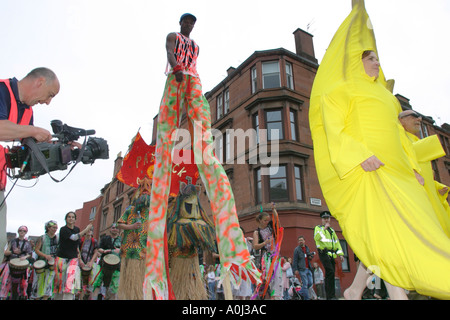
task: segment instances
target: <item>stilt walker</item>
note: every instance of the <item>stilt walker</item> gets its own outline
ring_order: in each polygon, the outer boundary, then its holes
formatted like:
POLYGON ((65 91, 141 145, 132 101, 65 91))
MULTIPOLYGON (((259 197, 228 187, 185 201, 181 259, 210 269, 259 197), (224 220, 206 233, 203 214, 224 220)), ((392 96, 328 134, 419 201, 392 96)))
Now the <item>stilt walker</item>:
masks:
POLYGON ((144 294, 146 299, 168 299, 168 276, 166 264, 167 246, 164 242, 169 191, 171 184, 172 152, 174 147, 174 138, 181 119, 181 108, 185 106, 189 126, 191 131, 192 147, 194 158, 211 204, 222 270, 223 280, 231 271, 231 282, 243 277, 249 277, 259 282, 259 273, 251 259, 238 221, 233 194, 228 178, 222 166, 213 153, 213 141, 211 131, 211 120, 209 104, 203 95, 201 82, 196 69, 196 65, 199 49, 196 43, 189 37, 196 21, 195 17, 191 14, 183 14, 180 19, 181 33, 170 33, 167 37, 166 45, 168 61, 168 72, 166 84, 158 116, 157 139, 148 228, 146 267, 146 273, 144 286, 144 294))

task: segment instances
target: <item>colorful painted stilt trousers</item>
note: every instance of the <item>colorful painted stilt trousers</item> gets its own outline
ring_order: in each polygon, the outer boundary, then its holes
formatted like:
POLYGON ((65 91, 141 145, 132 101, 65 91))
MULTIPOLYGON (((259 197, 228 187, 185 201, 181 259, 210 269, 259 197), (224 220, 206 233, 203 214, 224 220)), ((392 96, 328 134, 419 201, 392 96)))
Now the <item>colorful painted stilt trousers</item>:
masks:
MULTIPOLYGON (((186 108, 188 120, 192 125, 191 136, 195 162, 209 198, 212 210, 220 259, 223 268, 232 275, 231 279, 236 281, 237 286, 241 280, 249 278, 258 283, 261 275, 251 259, 238 221, 233 193, 227 176, 222 166, 213 153, 213 139, 211 131, 210 108, 206 99, 203 95, 201 83, 199 78, 186 75, 181 83, 177 82, 173 74, 169 73, 158 116, 157 141, 152 185, 147 244, 146 271, 144 283, 144 299, 168 299, 168 276, 165 269, 167 252, 165 252, 164 241, 166 229, 166 216, 171 179, 172 153, 181 116, 181 109, 186 108)), ((226 272, 221 272, 224 278, 226 272)))

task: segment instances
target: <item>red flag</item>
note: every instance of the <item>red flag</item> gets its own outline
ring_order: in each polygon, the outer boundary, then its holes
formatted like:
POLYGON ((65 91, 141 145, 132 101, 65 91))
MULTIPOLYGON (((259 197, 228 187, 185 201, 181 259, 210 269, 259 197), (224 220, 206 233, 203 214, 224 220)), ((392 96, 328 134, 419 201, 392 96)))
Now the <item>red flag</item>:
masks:
MULTIPOLYGON (((153 175, 155 152, 155 145, 148 145, 143 139, 138 131, 131 146, 125 157, 124 157, 122 166, 116 177, 120 181, 130 186, 137 188, 139 185, 139 181, 146 177, 152 179, 153 175)), ((178 196, 180 181, 187 182, 186 178, 189 177, 192 179, 191 183, 195 185, 199 176, 197 165, 193 162, 193 155, 192 150, 175 150, 173 158, 172 173, 170 196, 178 196)))

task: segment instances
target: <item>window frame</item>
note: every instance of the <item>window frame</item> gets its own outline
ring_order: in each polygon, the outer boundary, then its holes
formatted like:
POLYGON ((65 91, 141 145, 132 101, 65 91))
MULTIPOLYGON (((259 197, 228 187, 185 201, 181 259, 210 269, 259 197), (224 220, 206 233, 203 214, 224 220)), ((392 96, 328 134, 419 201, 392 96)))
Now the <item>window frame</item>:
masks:
POLYGON ((254 115, 253 113, 253 127, 256 133, 256 142, 258 145, 260 141, 259 136, 260 129, 259 118, 259 114, 257 111, 254 115))
POLYGON ((304 191, 304 185, 303 170, 303 166, 301 165, 294 164, 293 180, 295 188, 295 201, 300 202, 305 202, 304 191), (297 182, 299 182, 300 188, 300 199, 298 198, 299 194, 299 190, 297 188, 297 182), (299 177, 297 177, 296 173, 296 169, 298 169, 299 177))
POLYGON ((223 95, 222 93, 218 95, 216 99, 216 119, 219 120, 223 115, 223 95))
POLYGON ((261 167, 254 169, 255 174, 254 178, 255 186, 255 199, 256 205, 264 203, 263 202, 263 192, 264 194, 263 185, 263 179, 261 173, 261 167), (258 187, 259 185, 259 189, 258 187))
POLYGON ((279 140, 277 141, 283 140, 285 139, 284 112, 283 113, 284 108, 280 107, 282 108, 270 109, 266 109, 264 110, 265 122, 265 129, 267 129, 267 141, 274 141, 279 140), (278 139, 272 139, 271 134, 271 130, 275 130, 276 129, 271 129, 270 130, 269 125, 275 123, 280 123, 281 127, 281 128, 278 139), (278 121, 268 121, 268 113, 272 113, 270 112, 279 112, 281 117, 282 118, 278 121))
POLYGON ((279 172, 280 168, 284 168, 284 176, 282 177, 278 177, 272 178, 272 175, 268 175, 268 184, 267 182, 268 188, 268 194, 269 202, 288 202, 290 201, 289 190, 289 176, 288 165, 286 164, 280 164, 276 167, 278 167, 278 171, 277 174, 279 172), (282 198, 274 198, 272 192, 270 191, 274 188, 271 187, 271 182, 275 180, 284 180, 285 184, 285 191, 286 197, 282 198))
POLYGON ((289 61, 285 61, 285 65, 286 81, 286 87, 292 90, 296 90, 294 88, 294 81, 293 68, 293 64, 290 62, 289 61), (288 73, 288 68, 290 69, 288 73))
POLYGON ((223 96, 223 100, 224 98, 223 105, 223 115, 225 115, 229 113, 230 109, 230 103, 229 90, 228 88, 224 91, 223 96))
POLYGON ((268 61, 262 62, 261 70, 262 76, 262 88, 265 89, 270 89, 281 88, 281 78, 280 65, 280 61, 278 60, 271 60, 273 61, 268 61), (271 77, 276 76, 274 75, 278 75, 278 85, 276 86, 272 86, 268 87, 267 88, 265 79, 270 76, 271 77), (275 64, 276 62, 277 66, 278 72, 270 72, 265 73, 264 70, 264 66, 268 66, 270 64, 275 64))
POLYGON ((257 70, 256 66, 255 66, 251 68, 251 86, 252 94, 256 93, 258 87, 257 84, 257 70))
POLYGON ((344 261, 341 264, 343 273, 344 272, 350 272, 350 261, 348 251, 348 246, 347 241, 343 239, 339 239, 340 244, 344 254, 343 257, 344 257, 344 261))
POLYGON ((298 126, 299 128, 298 124, 297 111, 293 110, 294 109, 289 109, 289 131, 291 136, 291 140, 295 141, 299 141, 298 126), (292 119, 291 120, 291 115, 294 118, 292 119), (296 136, 294 137, 293 138, 293 133, 296 136))

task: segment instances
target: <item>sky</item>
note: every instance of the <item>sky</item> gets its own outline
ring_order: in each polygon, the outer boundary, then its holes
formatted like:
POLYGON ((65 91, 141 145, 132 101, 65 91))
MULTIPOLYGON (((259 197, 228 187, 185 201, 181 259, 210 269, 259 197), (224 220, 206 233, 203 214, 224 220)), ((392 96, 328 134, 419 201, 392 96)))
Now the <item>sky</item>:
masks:
MULTIPOLYGON (((50 121, 57 119, 73 127, 97 130, 94 136, 107 139, 109 147, 109 160, 98 160, 92 165, 79 164, 63 182, 56 183, 45 174, 34 180, 19 180, 7 199, 8 213, 7 232, 16 232, 19 226, 28 225, 30 235, 38 236, 44 233, 44 222, 55 219, 62 228, 66 212, 81 208, 83 203, 98 198, 101 189, 113 178, 114 161, 119 153, 125 155, 132 138, 139 130, 145 140, 151 143, 153 119, 157 114, 164 87, 166 62, 165 40, 168 33, 179 30, 179 17, 188 11, 198 18, 191 36, 200 46, 198 69, 205 93, 212 89, 225 78, 229 67, 237 67, 255 51, 282 48, 295 52, 294 32, 298 27, 313 34, 316 59, 320 62, 334 34, 351 10, 351 0, 243 1, 230 0, 226 1, 202 0, 164 2, 145 0, 120 1, 116 0, 0 0, 0 37, 2 44, 0 63, 0 79, 15 77, 20 80, 35 67, 48 67, 57 74, 61 84, 60 92, 49 105, 34 106, 35 125, 51 130, 50 121)), ((448 32, 450 28, 450 2, 446 0, 366 0, 366 7, 373 24, 382 68, 387 78, 396 80, 394 92, 407 97, 415 110, 433 118, 437 124, 450 123, 450 68, 448 32)), ((61 179, 67 174, 68 170, 51 172, 54 178, 61 179)), ((6 192, 14 184, 10 180, 6 192)))

